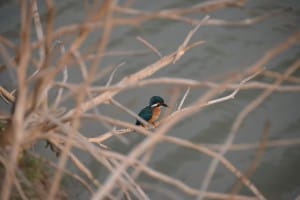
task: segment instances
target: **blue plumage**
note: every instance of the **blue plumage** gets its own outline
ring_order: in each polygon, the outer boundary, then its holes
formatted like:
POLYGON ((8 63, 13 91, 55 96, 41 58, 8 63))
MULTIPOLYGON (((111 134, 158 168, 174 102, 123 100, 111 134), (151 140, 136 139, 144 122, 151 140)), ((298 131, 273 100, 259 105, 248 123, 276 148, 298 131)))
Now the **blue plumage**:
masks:
MULTIPOLYGON (((147 106, 141 110, 138 115, 143 119, 146 121, 149 121, 151 119, 152 115, 152 111, 151 106, 147 106)), ((142 125, 142 124, 138 119, 136 122, 136 125, 142 125)))
MULTIPOLYGON (((160 113, 160 106, 168 107, 168 105, 164 103, 164 99, 158 96, 154 96, 150 98, 149 105, 144 108, 140 111, 138 115, 143 119, 146 121, 151 123, 154 124, 154 121, 159 117, 160 113)), ((143 125, 143 123, 138 120, 136 121, 136 125, 143 125)))

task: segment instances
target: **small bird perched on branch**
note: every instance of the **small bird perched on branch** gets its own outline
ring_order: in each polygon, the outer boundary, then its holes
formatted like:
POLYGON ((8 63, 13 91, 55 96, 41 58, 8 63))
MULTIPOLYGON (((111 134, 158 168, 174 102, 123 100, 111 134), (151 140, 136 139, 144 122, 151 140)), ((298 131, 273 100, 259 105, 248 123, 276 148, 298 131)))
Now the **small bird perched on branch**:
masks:
MULTIPOLYGON (((165 103, 163 98, 159 96, 154 96, 150 98, 149 105, 144 108, 140 111, 138 115, 143 119, 148 122, 154 125, 155 127, 155 121, 159 118, 161 110, 160 107, 162 106, 167 107, 169 106, 165 103)), ((136 121, 136 125, 141 126, 139 125, 144 126, 144 124, 140 121, 138 120, 136 121)))

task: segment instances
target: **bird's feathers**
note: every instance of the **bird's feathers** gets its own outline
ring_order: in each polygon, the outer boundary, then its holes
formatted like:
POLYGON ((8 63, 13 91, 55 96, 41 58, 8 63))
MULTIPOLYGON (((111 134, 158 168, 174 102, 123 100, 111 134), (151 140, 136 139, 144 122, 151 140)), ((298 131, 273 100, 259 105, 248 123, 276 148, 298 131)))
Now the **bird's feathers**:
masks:
MULTIPOLYGON (((146 106, 148 107, 143 108, 138 115, 143 119, 146 121, 149 121, 151 119, 152 115, 152 110, 150 106, 146 106)), ((136 125, 142 125, 142 121, 141 123, 138 119, 136 122, 136 125)))

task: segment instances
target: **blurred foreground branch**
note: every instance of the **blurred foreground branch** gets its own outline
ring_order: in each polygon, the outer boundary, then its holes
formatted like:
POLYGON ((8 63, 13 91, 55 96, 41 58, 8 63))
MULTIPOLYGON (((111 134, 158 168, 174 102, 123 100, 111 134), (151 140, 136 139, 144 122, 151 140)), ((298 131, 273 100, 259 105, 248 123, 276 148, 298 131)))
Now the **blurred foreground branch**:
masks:
MULTIPOLYGON (((4 179, 1 182, 1 199, 8 200, 16 195, 22 199, 63 199, 62 180, 66 174, 79 183, 92 199, 151 199, 148 190, 166 194, 169 187, 157 187, 146 182, 141 183, 139 177, 144 174, 157 182, 164 184, 185 195, 198 198, 223 199, 265 199, 264 192, 250 178, 260 163, 264 148, 281 148, 299 145, 299 137, 293 140, 286 138, 275 140, 270 136, 254 143, 234 144, 234 140, 242 124, 253 111, 275 92, 288 93, 300 93, 300 79, 295 72, 299 69, 300 61, 297 60, 282 73, 266 70, 266 66, 277 56, 284 53, 292 47, 299 44, 300 32, 296 32, 281 43, 268 51, 257 61, 243 70, 234 72, 223 76, 217 80, 198 80, 176 77, 151 77, 156 73, 174 64, 195 47, 200 48, 206 38, 192 40, 204 26, 248 26, 281 14, 283 10, 271 12, 257 17, 234 21, 218 20, 207 16, 196 19, 191 16, 224 9, 245 6, 245 0, 221 0, 207 1, 183 8, 173 8, 154 11, 139 10, 133 7, 133 0, 121 5, 118 1, 106 0, 102 2, 86 3, 88 8, 85 19, 80 23, 55 27, 56 9, 54 2, 50 0, 45 0, 46 16, 40 16, 39 5, 41 1, 19 1, 20 11, 20 32, 18 44, 0 35, 0 56, 2 60, 0 73, 8 73, 11 78, 15 76, 16 88, 11 91, 0 85, 0 100, 11 106, 10 113, 0 112, 0 161, 4 179), (255 90, 261 92, 255 99, 243 108, 233 123, 224 144, 200 144, 172 135, 172 128, 189 117, 201 112, 204 108, 236 99, 241 91, 255 90), (147 47, 140 50, 108 51, 113 36, 120 26, 140 26, 152 20, 171 20, 191 26, 179 45, 168 54, 163 55, 153 43, 140 36, 136 39, 147 47), (122 101, 123 94, 136 88, 146 89, 150 85, 166 85, 173 89, 169 98, 175 101, 170 110, 170 114, 157 123, 157 127, 150 125, 146 128, 121 120, 119 116, 111 117, 111 113, 102 111, 103 107, 120 109, 130 117, 147 123, 122 101), (187 180, 181 180, 151 166, 152 154, 161 143, 167 143, 176 147, 192 150, 201 156, 206 155, 212 159, 200 189, 188 185, 187 180), (232 193, 208 191, 208 188, 219 163, 245 187, 251 191, 251 195, 239 194, 239 184, 232 193), (241 151, 259 148, 248 175, 243 173, 225 156, 228 151, 241 151), (147 54, 156 54, 156 60, 129 74, 129 70, 119 73, 128 60, 116 63, 113 57, 147 54), (49 168, 44 169, 40 176, 43 181, 32 181, 21 164, 28 150, 35 159, 51 166, 52 174, 48 174, 49 168), (42 153, 31 148, 44 140, 58 157, 55 163, 42 153), (130 146, 129 152, 116 152, 109 142, 116 140, 130 146), (99 177, 94 168, 86 163, 86 159, 80 156, 75 149, 94 162, 106 173, 104 177, 99 177), (84 123, 98 123, 102 128, 96 133, 92 133, 82 128, 84 123), (95 30, 102 33, 95 36, 95 46, 84 49, 90 36, 95 35, 95 30), (134 145, 129 135, 140 135, 143 139, 134 145), (79 80, 73 81, 73 70, 78 70, 81 74, 79 80), (68 163, 79 171, 72 172, 66 168, 68 163), (27 189, 37 192, 34 197, 27 189), (190 102, 191 95, 196 96, 194 101, 190 102), (40 193, 37 188, 45 188, 40 193), (268 82, 264 78, 274 80, 268 82)), ((268 130, 264 133, 271 135, 268 130)))

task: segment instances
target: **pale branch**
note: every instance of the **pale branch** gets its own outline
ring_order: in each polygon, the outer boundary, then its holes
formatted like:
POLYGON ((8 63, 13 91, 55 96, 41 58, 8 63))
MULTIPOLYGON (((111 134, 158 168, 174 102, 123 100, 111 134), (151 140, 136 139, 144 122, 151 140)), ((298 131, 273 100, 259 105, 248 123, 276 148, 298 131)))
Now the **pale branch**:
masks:
MULTIPOLYGON (((197 112, 203 107, 203 103, 213 96, 218 93, 225 88, 221 86, 220 88, 217 88, 210 91, 200 99, 196 103, 192 108, 181 112, 179 116, 178 114, 157 130, 156 133, 150 136, 142 142, 128 155, 128 159, 124 162, 120 166, 110 177, 104 185, 102 189, 97 191, 93 198, 96 199, 103 197, 110 192, 112 188, 114 183, 118 178, 121 173, 125 170, 133 159, 139 156, 148 148, 155 144, 160 139, 162 135, 164 135, 167 130, 177 122, 182 119, 188 116, 197 112)), ((291 45, 295 44, 295 34, 288 40, 287 44, 280 46, 272 51, 271 53, 267 54, 267 57, 260 60, 254 65, 249 69, 247 70, 246 74, 252 74, 260 71, 262 67, 267 61, 280 52, 284 50, 291 45)), ((260 192, 253 184, 249 183, 250 180, 244 179, 246 185, 248 185, 250 190, 260 199, 264 199, 263 195, 260 192)), ((231 78, 231 80, 226 80, 223 85, 226 85, 226 83, 235 80, 231 78)))
POLYGON ((117 70, 121 67, 126 64, 126 62, 122 62, 116 66, 109 77, 109 78, 106 84, 106 87, 110 86, 114 76, 117 70))
MULTIPOLYGON (((35 28, 37 36, 37 39, 40 41, 44 40, 44 35, 42 26, 38 10, 37 1, 38 0, 31 0, 31 3, 34 23, 35 24, 35 28)), ((39 69, 41 68, 43 63, 45 59, 45 47, 43 43, 39 48, 39 54, 40 58, 38 66, 38 70, 39 69)))
MULTIPOLYGON (((142 23, 145 21, 156 19, 163 19, 176 21, 188 24, 195 25, 199 24, 200 20, 188 17, 181 14, 176 13, 176 11, 172 10, 164 10, 157 12, 151 12, 145 11, 129 8, 119 7, 115 7, 115 10, 120 13, 134 16, 134 17, 126 21, 123 20, 123 23, 128 23, 129 25, 142 23)), ((269 12, 255 17, 243 19, 241 20, 235 20, 211 19, 207 20, 204 24, 204 25, 211 26, 230 26, 234 27, 241 26, 247 26, 262 22, 263 21, 272 17, 285 13, 289 10, 285 9, 280 9, 278 10, 273 10, 269 12)), ((184 8, 180 10, 184 11, 186 9, 184 8)), ((179 10, 181 9, 176 9, 179 10)))
MULTIPOLYGON (((207 99, 212 97, 214 95, 219 92, 220 88, 213 90, 209 92, 201 98, 202 99, 198 101, 198 103, 196 107, 195 106, 190 109, 186 109, 185 111, 180 112, 180 115, 177 114, 176 117, 174 117, 165 124, 158 128, 158 130, 153 134, 148 137, 142 142, 136 146, 128 156, 126 162, 123 162, 123 164, 119 166, 119 167, 111 176, 104 185, 102 189, 97 191, 93 198, 97 199, 102 197, 109 193, 109 192, 112 188, 113 184, 118 178, 121 173, 126 169, 133 159, 139 156, 140 155, 150 147, 158 142, 168 129, 178 121, 194 113, 199 111, 202 107, 201 108, 202 103, 206 101, 207 99)), ((255 186, 246 179, 242 178, 243 179, 243 183, 245 183, 253 193, 259 196, 261 195, 260 193, 255 186)), ((242 174, 239 173, 239 177, 243 177, 242 174)), ((133 128, 134 126, 132 128, 137 130, 139 128, 133 128)), ((104 119, 103 117, 100 118, 104 119)))
MULTIPOLYGON (((73 179, 77 181, 87 189, 87 191, 89 191, 91 195, 93 194, 93 190, 89 184, 82 178, 79 175, 72 172, 66 169, 64 169, 64 173, 69 176, 73 178, 73 179)), ((55 169, 57 169, 57 165, 51 161, 47 159, 44 158, 44 157, 33 152, 27 152, 31 155, 45 163, 51 167, 55 169)))
POLYGON ((192 37, 200 27, 201 26, 205 23, 205 21, 209 19, 209 16, 208 15, 204 17, 195 28, 190 31, 183 42, 178 48, 176 54, 176 55, 172 63, 176 63, 179 58, 182 57, 185 52, 185 48, 186 49, 188 44, 192 37))
MULTIPOLYGON (((0 143, 7 135, 12 138, 9 158, 3 158, 0 154, 0 161, 6 170, 0 199, 8 200, 14 186, 22 199, 27 199, 26 193, 19 182, 17 163, 20 153, 40 140, 50 141, 58 149, 61 155, 54 167, 56 168, 47 198, 54 199, 59 188, 63 173, 72 176, 92 193, 92 199, 107 198, 113 199, 126 198, 150 199, 136 179, 141 174, 146 175, 157 181, 168 185, 188 195, 200 198, 230 199, 265 199, 260 190, 239 170, 224 157, 227 151, 239 151, 257 148, 261 150, 268 147, 296 146, 300 144, 299 138, 293 139, 264 141, 260 143, 233 144, 238 129, 247 116, 270 95, 275 92, 300 92, 300 78, 291 75, 300 66, 300 59, 284 73, 265 71, 264 67, 270 60, 300 41, 300 32, 295 33, 285 41, 267 52, 255 63, 242 72, 238 72, 231 76, 227 76, 219 81, 205 81, 166 77, 147 79, 155 73, 180 59, 187 51, 203 43, 203 41, 197 41, 189 44, 192 37, 200 26, 246 26, 260 22, 272 16, 282 13, 282 10, 269 12, 259 16, 238 21, 229 21, 212 19, 207 16, 199 20, 187 15, 200 12, 204 13, 229 7, 243 6, 246 0, 222 0, 206 1, 184 8, 165 9, 153 12, 118 6, 117 2, 109 0, 95 7, 93 14, 89 15, 82 24, 68 25, 54 30, 54 3, 50 0, 46 0, 45 36, 41 21, 36 0, 31 0, 29 4, 25 1, 20 2, 21 17, 20 46, 16 45, 0 35, 0 54, 5 63, 4 67, 11 74, 17 74, 18 88, 11 93, 0 86, 0 97, 15 104, 15 112, 5 118, 7 127, 1 134, 0 143), (104 56, 139 55, 143 51, 106 51, 113 28, 120 25, 135 26, 154 19, 162 19, 173 20, 195 26, 187 35, 175 51, 163 57, 156 47, 141 37, 136 38, 159 56, 159 60, 130 75, 124 77, 119 81, 112 84, 116 71, 123 63, 116 66, 99 66, 104 56), (238 115, 232 126, 225 144, 197 144, 184 139, 166 135, 178 122, 201 111, 203 107, 217 104, 235 98, 240 90, 259 89, 265 90, 238 115), (104 104, 117 107, 143 123, 148 124, 130 109, 113 98, 125 90, 157 84, 172 85, 174 103, 178 99, 179 91, 186 89, 176 111, 164 118, 158 127, 144 127, 109 117, 104 113, 99 112, 98 106, 104 104), (179 179, 167 175, 149 167, 152 152, 158 143, 168 143, 178 147, 182 147, 211 157, 215 165, 211 165, 202 186, 201 190, 191 187, 179 179), (222 194, 208 191, 207 187, 219 162, 256 196, 222 194), (106 142, 115 135, 129 144, 125 134, 141 134, 144 140, 133 147, 127 155, 115 152, 101 143, 106 142), (92 157, 97 163, 104 166, 110 173, 103 184, 81 160, 71 152, 72 148, 80 150, 92 157), (56 38, 78 33, 66 51, 60 43, 61 54, 56 65, 50 63, 51 47, 56 38), (88 138, 89 133, 79 131, 85 119, 99 122, 109 131, 97 137, 88 138), (80 49, 92 31, 100 28, 102 32, 95 46, 87 55, 81 55, 80 49), (74 65, 82 71, 83 83, 67 83, 68 75, 67 68, 74 65), (206 88, 206 92, 192 103, 182 108, 190 92, 196 88, 206 88), (68 158, 90 183, 65 169, 68 158), (56 86, 58 90, 52 109, 48 109, 48 91, 56 86), (72 98, 76 105, 66 113, 60 107, 64 101, 72 98), (249 81, 259 74, 264 77, 275 79, 274 83, 249 81), (91 85, 100 78, 109 79, 100 87, 91 85), (35 26, 37 41, 31 42, 31 25, 35 26), (27 79, 30 64, 38 69, 27 79), (56 83, 55 78, 59 73, 63 73, 63 80, 56 83), (34 59, 35 51, 38 51, 39 60, 34 59), (92 184, 98 189, 95 193, 91 188, 92 184), (18 92, 18 97, 15 101, 14 91, 18 92), (12 57, 9 52, 13 50, 16 55, 12 57), (91 68, 85 64, 91 60, 91 68), (34 84, 33 93, 30 88, 30 84, 34 84), (116 126, 123 129, 115 130, 116 126), (94 113, 89 112, 93 108, 94 113), (98 74, 97 69, 101 69, 98 74)), ((252 170, 256 168, 259 159, 255 159, 252 170)))
MULTIPOLYGON (((81 162, 81 161, 76 158, 70 151, 68 154, 71 160, 78 169, 90 179, 93 184, 97 187, 101 186, 100 185, 100 184, 93 176, 89 169, 84 166, 81 162)), ((50 115, 47 115, 48 119, 53 123, 56 123, 59 127, 60 129, 66 133, 68 133, 73 130, 68 126, 64 123, 63 123, 54 117, 50 115)), ((59 142, 55 142, 57 141, 52 139, 54 139, 53 136, 52 136, 47 139, 50 141, 56 144, 56 146, 60 147, 60 146, 59 142)), ((80 136, 80 133, 78 133, 76 134, 80 136)), ((76 145, 76 143, 72 144, 75 145, 76 145)), ((64 150, 62 147, 61 150, 64 150)), ((67 140, 67 139, 68 138, 64 139, 67 140)))
MULTIPOLYGON (((283 147, 294 147, 292 146, 298 147, 300 144, 300 138, 295 138, 293 139, 284 139, 270 140, 266 141, 266 148, 283 147)), ((229 147, 228 151, 241 151, 257 149, 258 148, 260 144, 258 143, 241 143, 239 144, 233 144, 229 147)), ((220 151, 222 148, 222 144, 201 144, 207 146, 208 148, 213 150, 216 151, 220 151)))
POLYGON ((8 51, 1 42, 0 45, 0 54, 4 62, 4 66, 8 71, 8 73, 10 77, 13 82, 13 85, 17 84, 16 83, 17 77, 15 73, 16 66, 16 62, 12 59, 8 51))
MULTIPOLYGON (((266 90, 262 93, 243 109, 236 118, 233 124, 225 142, 223 147, 219 153, 221 156, 225 155, 235 138, 238 130, 242 123, 249 114, 259 105, 270 95, 272 94, 274 89, 284 81, 285 77, 289 77, 294 71, 300 67, 300 60, 297 60, 294 64, 287 69, 283 77, 277 79, 274 83, 272 88, 266 90)), ((201 188, 202 191, 204 191, 208 188, 209 184, 218 165, 219 161, 215 159, 211 162, 211 163, 209 168, 203 181, 201 188)), ((200 194, 197 200, 201 200, 203 198, 200 194)), ((257 196, 261 199, 266 199, 262 196, 257 196)))
POLYGON ((22 200, 28 200, 30 199, 26 196, 24 191, 23 188, 22 188, 20 183, 18 179, 16 177, 14 180, 14 185, 16 186, 18 193, 19 193, 22 200))
POLYGON ((158 48, 156 48, 151 44, 141 37, 139 36, 138 35, 137 40, 138 40, 152 51, 157 55, 160 57, 158 58, 162 58, 162 54, 156 49, 158 48))
MULTIPOLYGON (((254 158, 243 174, 249 179, 254 173, 259 165, 266 147, 266 143, 268 139, 270 132, 270 122, 267 120, 264 125, 260 142, 259 146, 256 150, 256 152, 254 158)), ((241 182, 238 180, 236 180, 234 185, 232 187, 231 191, 231 195, 233 195, 238 194, 242 186, 241 182)))
POLYGON ((133 117, 137 120, 141 121, 144 124, 148 126, 153 128, 154 127, 142 118, 139 116, 134 112, 127 108, 117 101, 112 98, 111 97, 110 101, 112 104, 124 111, 133 117))
MULTIPOLYGON (((264 70, 266 71, 262 72, 263 75, 267 77, 275 78, 279 78, 283 75, 281 73, 273 71, 268 70, 264 70)), ((289 77, 288 77, 284 80, 291 83, 300 84, 300 79, 299 77, 291 76, 289 77)))
POLYGON ((191 88, 189 87, 188 87, 181 100, 177 108, 177 110, 181 110, 181 109, 183 105, 185 100, 186 100, 187 96, 189 93, 191 88))
POLYGON ((8 103, 12 103, 11 104, 15 102, 15 97, 9 92, 4 88, 0 86, 0 97, 2 97, 2 99, 8 103))
MULTIPOLYGON (((57 108, 61 102, 61 100, 63 92, 63 88, 59 88, 59 91, 58 89, 57 95, 54 102, 54 108, 57 108)), ((63 70, 63 74, 62 83, 66 83, 68 79, 68 73, 67 66, 65 66, 63 70)), ((61 55, 64 55, 66 51, 63 42, 59 41, 58 42, 60 46, 60 51, 61 55)))
MULTIPOLYGON (((111 22, 113 26, 118 26, 122 25, 135 26, 147 21, 157 18, 161 18, 160 15, 167 16, 171 16, 181 15, 185 15, 191 13, 205 11, 218 10, 227 7, 236 6, 240 6, 244 4, 245 0, 218 0, 216 1, 208 1, 182 9, 180 8, 176 9, 176 8, 172 9, 162 10, 159 12, 154 13, 149 16, 145 16, 145 12, 147 15, 147 11, 136 11, 141 13, 141 16, 137 16, 131 20, 131 18, 127 19, 123 17, 112 19, 111 22)), ((101 28, 104 26, 104 22, 100 20, 99 21, 95 20, 91 20, 81 24, 75 24, 64 26, 52 32, 52 39, 54 40, 58 38, 63 35, 67 35, 85 30, 81 34, 83 39, 86 35, 86 30, 91 31, 97 28, 101 28)), ((45 38, 44 40, 39 40, 33 43, 32 44, 32 48, 38 48, 45 42, 45 38)), ((120 10, 117 5, 114 5, 113 10, 117 12, 120 10)), ((120 9, 124 10, 125 8, 120 9)))
MULTIPOLYGON (((200 81, 191 79, 177 78, 163 77, 158 78, 154 78, 150 79, 142 80, 137 83, 122 84, 122 85, 118 84, 112 85, 108 87, 95 86, 88 89, 92 92, 101 92, 117 90, 122 90, 120 91, 127 90, 137 88, 141 88, 150 85, 161 85, 161 84, 174 86, 178 86, 194 88, 214 88, 219 87, 221 83, 214 82, 210 81, 200 81)), ((249 81, 241 85, 242 84, 236 84, 232 83, 225 86, 227 90, 236 90, 238 87, 240 90, 263 89, 271 88, 272 84, 264 82, 254 81, 249 81)), ((293 84, 286 85, 281 85, 274 89, 275 91, 282 92, 298 92, 300 86, 293 84)), ((62 87, 69 87, 65 84, 57 81, 56 85, 62 87)), ((297 82, 297 77, 294 76, 292 80, 297 82)), ((284 81, 290 81, 290 77, 286 77, 288 78, 284 81)), ((276 75, 277 78, 283 75, 276 75)), ((260 74, 264 74, 263 70, 260 74)))
POLYGON ((21 28, 20 33, 22 36, 20 39, 20 46, 19 51, 23 52, 20 56, 17 70, 18 84, 18 99, 15 105, 15 111, 12 117, 12 123, 14 138, 12 146, 8 163, 8 167, 6 172, 4 176, 3 186, 1 190, 1 200, 8 200, 11 194, 11 190, 14 182, 17 163, 18 157, 20 150, 20 145, 22 141, 24 136, 23 131, 25 111, 26 106, 28 89, 26 85, 26 73, 31 55, 30 44, 30 32, 31 22, 30 16, 31 16, 28 12, 28 6, 26 2, 22 1, 20 4, 21 6, 20 13, 21 28))
MULTIPOLYGON (((138 199, 149 200, 151 199, 148 196, 134 180, 135 180, 135 178, 129 174, 126 173, 122 175, 126 178, 126 183, 125 181, 120 184, 123 188, 122 193, 123 191, 123 190, 128 188, 129 191, 135 195, 138 199), (124 188, 125 187, 127 188, 124 188)), ((111 161, 116 168, 119 164, 119 161, 114 159, 110 158, 110 163, 111 161)), ((123 195, 122 194, 121 192, 119 196, 123 195)))
MULTIPOLYGON (((207 191, 203 192, 192 188, 181 181, 173 178, 156 170, 154 170, 149 167, 138 160, 131 160, 131 165, 137 165, 143 172, 151 177, 166 183, 173 186, 186 193, 187 194, 195 196, 200 194, 200 193, 209 198, 222 199, 226 199, 229 197, 225 194, 223 194, 208 192, 207 191)), ((193 144, 187 141, 177 138, 173 137, 163 136, 166 140, 167 141, 177 145, 181 146, 201 152, 203 151, 213 156, 217 154, 202 147, 197 145, 193 145, 193 144)), ((229 164, 229 163, 226 159, 222 157, 218 157, 225 165, 226 169, 228 167, 235 174, 245 182, 247 181, 243 178, 243 177, 233 165, 229 164)), ((128 157, 123 155, 112 152, 103 152, 103 155, 110 158, 114 157, 124 162, 128 159, 128 157)))
MULTIPOLYGON (((212 105, 226 101, 231 99, 235 97, 235 96, 243 85, 243 84, 247 84, 245 83, 250 80, 259 74, 261 71, 258 72, 253 74, 245 78, 240 82, 232 93, 223 97, 218 97, 220 98, 213 99, 201 105, 203 106, 203 107, 212 105)), ((111 132, 106 133, 98 137, 93 138, 89 138, 89 141, 92 142, 102 142, 108 139, 115 134, 119 135, 120 134, 124 134, 129 133, 131 132, 130 127, 125 127, 128 129, 122 129, 117 131, 111 132)), ((189 92, 189 88, 188 88, 179 104, 177 111, 162 121, 168 121, 171 117, 172 119, 172 115, 176 114, 177 112, 181 112, 182 109, 181 108, 189 92)), ((136 118, 138 117, 137 115, 125 107, 123 105, 122 108, 124 110, 131 115, 136 118)), ((183 110, 189 109, 193 106, 188 106, 183 110)), ((220 83, 218 86, 221 87, 220 83)))
MULTIPOLYGON (((135 73, 127 77, 125 77, 118 83, 119 85, 128 84, 133 84, 145 78, 150 76, 162 68, 165 67, 173 62, 175 58, 179 59, 183 54, 177 54, 177 50, 175 52, 165 56, 156 62, 135 73)), ((84 103, 80 105, 78 109, 74 109, 69 111, 65 116, 64 118, 67 119, 71 117, 74 114, 75 110, 79 110, 81 113, 87 111, 93 107, 98 105, 108 100, 120 92, 117 90, 114 91, 108 91, 101 94, 97 96, 91 100, 84 103)), ((191 46, 188 46, 184 49, 182 49, 183 52, 188 50, 191 46)))
POLYGON ((11 41, 2 35, 0 35, 0 43, 6 47, 13 50, 15 53, 17 50, 17 46, 11 41))

